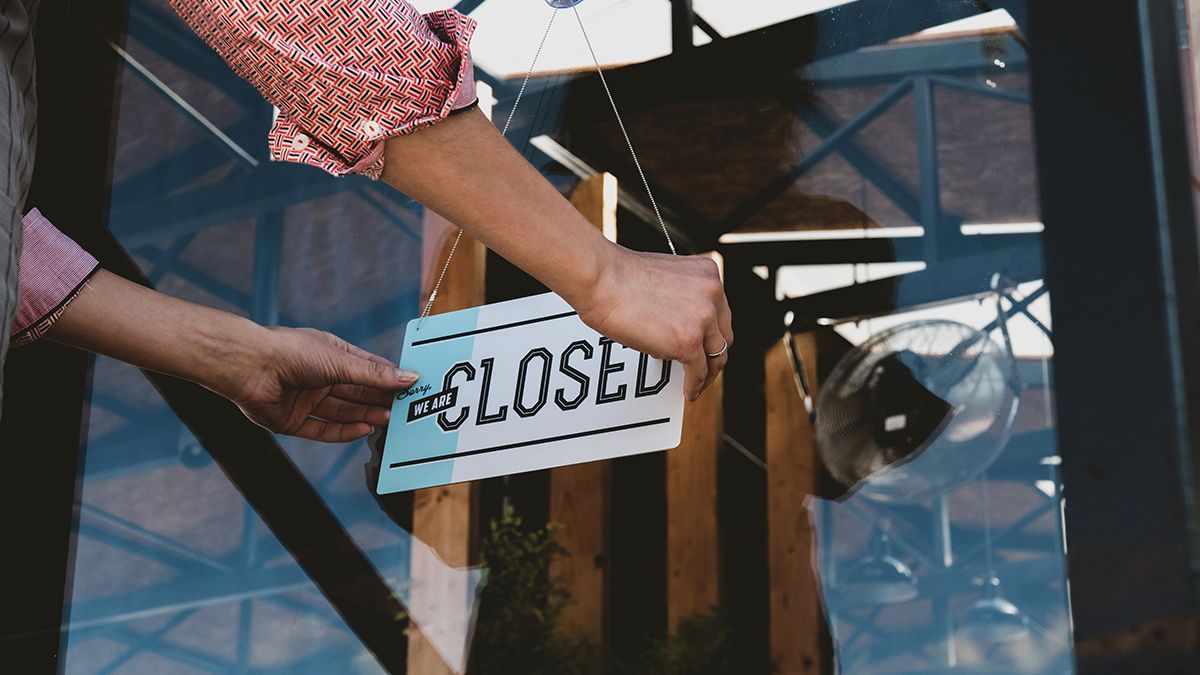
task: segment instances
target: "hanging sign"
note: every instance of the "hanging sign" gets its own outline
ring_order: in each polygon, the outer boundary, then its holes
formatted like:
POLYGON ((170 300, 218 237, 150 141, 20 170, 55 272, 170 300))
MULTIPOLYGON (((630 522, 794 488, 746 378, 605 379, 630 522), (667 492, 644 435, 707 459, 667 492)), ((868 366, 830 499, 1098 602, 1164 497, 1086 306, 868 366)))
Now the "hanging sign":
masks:
POLYGON ((394 399, 378 486, 383 494, 673 448, 680 442, 684 404, 682 365, 661 361, 609 340, 585 325, 566 301, 551 293, 432 316, 408 323, 400 367, 421 373, 421 381, 394 399))

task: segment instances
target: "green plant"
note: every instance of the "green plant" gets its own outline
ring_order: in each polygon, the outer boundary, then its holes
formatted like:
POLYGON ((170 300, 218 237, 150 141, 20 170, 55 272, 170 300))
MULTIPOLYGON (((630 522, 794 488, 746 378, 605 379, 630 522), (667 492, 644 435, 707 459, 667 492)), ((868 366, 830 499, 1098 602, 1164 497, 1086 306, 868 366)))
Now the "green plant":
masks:
POLYGON ((500 518, 492 520, 481 544, 481 560, 487 570, 487 580, 482 591, 479 614, 474 635, 468 672, 473 675, 589 675, 596 671, 598 660, 597 650, 590 640, 565 636, 558 632, 558 621, 565 606, 571 601, 570 594, 561 586, 561 580, 550 576, 550 563, 566 551, 557 543, 555 532, 562 527, 552 523, 540 528, 526 527, 510 506, 506 507, 500 518))
POLYGON ((714 611, 706 614, 697 614, 681 620, 673 633, 666 638, 652 641, 635 665, 620 668, 621 675, 737 675, 740 671, 736 668, 732 640, 732 630, 728 621, 722 613, 714 611))

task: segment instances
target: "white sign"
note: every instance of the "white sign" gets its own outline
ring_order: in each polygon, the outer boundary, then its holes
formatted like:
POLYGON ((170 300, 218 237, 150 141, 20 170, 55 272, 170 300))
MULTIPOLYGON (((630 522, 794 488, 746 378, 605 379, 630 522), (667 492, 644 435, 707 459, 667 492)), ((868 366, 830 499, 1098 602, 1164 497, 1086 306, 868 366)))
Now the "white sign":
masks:
POLYGON ((672 448, 680 443, 684 402, 682 365, 653 358, 611 341, 585 325, 570 306, 555 294, 547 294, 428 317, 418 330, 419 319, 408 323, 400 367, 420 372, 421 381, 395 398, 377 489, 384 494, 672 448))

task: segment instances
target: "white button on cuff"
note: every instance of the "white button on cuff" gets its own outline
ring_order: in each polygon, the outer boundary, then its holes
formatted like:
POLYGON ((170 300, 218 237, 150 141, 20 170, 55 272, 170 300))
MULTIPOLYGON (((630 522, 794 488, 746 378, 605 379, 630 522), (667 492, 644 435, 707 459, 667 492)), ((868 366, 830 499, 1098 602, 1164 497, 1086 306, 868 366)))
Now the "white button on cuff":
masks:
POLYGON ((364 134, 369 138, 373 139, 379 137, 382 133, 382 127, 377 121, 371 120, 367 120, 362 122, 361 128, 364 134))
POLYGON ((300 134, 292 139, 291 145, 293 150, 301 151, 305 149, 309 146, 310 140, 308 136, 303 134, 300 134))

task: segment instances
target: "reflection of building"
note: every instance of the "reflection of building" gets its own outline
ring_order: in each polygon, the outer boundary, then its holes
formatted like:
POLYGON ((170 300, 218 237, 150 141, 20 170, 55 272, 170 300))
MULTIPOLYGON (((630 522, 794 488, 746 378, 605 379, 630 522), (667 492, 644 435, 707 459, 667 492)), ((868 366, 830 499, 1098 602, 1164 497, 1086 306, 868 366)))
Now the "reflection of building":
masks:
MULTIPOLYGON (((1172 293, 1186 297, 1189 263, 1174 184, 1179 162, 1141 152, 1154 137, 1169 151, 1178 123, 1143 124, 1147 110, 1172 110, 1169 91, 1148 104, 1132 25, 1162 28, 1170 17, 1088 8, 1092 43, 1064 29, 1040 34, 1022 2, 993 2, 987 14, 974 2, 690 2, 586 2, 582 6, 602 61, 615 67, 609 80, 671 231, 693 251, 720 250, 739 335, 722 394, 688 422, 695 434, 680 451, 385 500, 386 515, 362 486, 365 447, 327 448, 269 437, 203 392, 101 360, 92 374, 77 519, 36 528, 62 545, 74 534, 72 556, 27 579, 37 596, 59 598, 67 571, 67 672, 365 672, 440 669, 438 651, 414 647, 395 619, 431 559, 413 562, 409 530, 455 566, 473 562, 480 527, 507 501, 533 522, 564 520, 568 556, 556 564, 577 600, 564 617, 564 630, 600 638, 604 657, 630 662, 681 620, 717 604, 727 616, 738 673, 829 671, 837 648, 845 672, 942 669, 951 656, 961 669, 1034 672, 1067 653, 1017 642, 973 654, 959 631, 992 574, 1001 579, 1003 597, 1047 634, 1066 635, 1059 496, 1072 489, 1070 580, 1084 668, 1119 657, 1106 646, 1113 635, 1131 661, 1153 653, 1178 666, 1145 635, 1178 635, 1197 612, 1182 533, 1191 514, 1174 476, 1189 477, 1185 388, 1194 374, 1176 358, 1193 324, 1162 292, 1161 245, 1177 244, 1172 293), (821 468, 781 338, 787 314, 818 390, 844 350, 903 320, 938 317, 987 328, 995 310, 978 305, 996 271, 1012 277, 1022 298, 1008 303, 1024 390, 1010 442, 981 480, 906 505, 852 500, 818 509, 814 535, 804 500, 839 492, 821 468), (830 588, 864 573, 891 604, 827 605, 838 646, 829 645, 810 564, 815 537, 820 571, 830 588), (1028 317, 1049 325, 1048 286, 1054 287, 1056 350, 1028 317), (1150 577, 1154 586, 1146 603, 1120 588, 1130 579, 1150 577), (1145 270, 1116 286, 1095 270, 1145 270), (1118 402, 1091 394, 1114 383, 1131 390, 1118 402), (1122 312, 1138 321, 1106 321, 1097 333, 1096 316, 1122 312), (1025 45, 1040 41, 1036 71, 1025 45)), ((265 162, 261 136, 272 111, 155 0, 132 0, 112 142, 110 228, 150 281, 168 292, 272 322, 317 325, 391 356, 421 296, 422 249, 437 257, 436 217, 378 185, 265 162)), ((560 23, 509 135, 519 149, 631 246, 659 250, 662 242, 600 88, 568 22, 560 23), (601 171, 617 177, 619 209, 609 199, 601 171)), ((479 78, 491 84, 500 113, 510 107, 546 12, 543 4, 468 0, 457 5, 492 23, 478 35, 479 78)), ((452 275, 463 303, 511 296, 535 287, 499 260, 478 253, 452 275)), ((35 438, 39 451, 76 452, 75 437, 50 441, 6 416, 4 438, 35 438)), ((93 228, 94 220, 71 225, 119 271, 137 273, 93 228)), ((72 23, 74 40, 114 67, 118 55, 72 23)), ((1061 27, 1065 19, 1042 7, 1042 26, 1061 27)), ((77 420, 79 405, 42 391, 77 420)), ((49 12, 46 25, 65 31, 62 14, 49 12)), ((66 79, 71 69, 48 60, 49 71, 66 79)))

